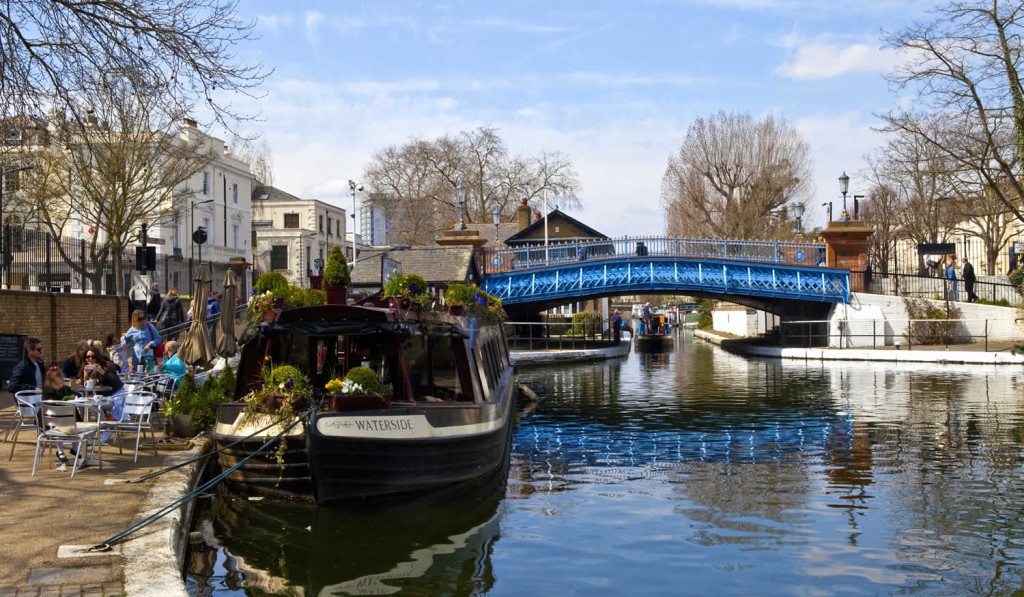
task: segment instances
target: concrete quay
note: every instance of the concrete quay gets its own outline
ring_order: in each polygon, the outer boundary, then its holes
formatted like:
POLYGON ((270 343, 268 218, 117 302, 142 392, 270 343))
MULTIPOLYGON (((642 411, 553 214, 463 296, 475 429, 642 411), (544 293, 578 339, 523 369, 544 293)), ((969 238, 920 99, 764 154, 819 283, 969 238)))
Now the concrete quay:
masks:
MULTIPOLYGON (((11 443, 0 444, 0 537, 0 597, 27 596, 41 597, 86 596, 91 597, 169 595, 187 595, 180 571, 191 512, 191 502, 143 529, 107 553, 87 554, 85 548, 100 543, 190 491, 201 472, 195 464, 145 482, 128 484, 124 482, 195 456, 208 447, 205 443, 188 451, 162 452, 157 456, 141 447, 137 463, 133 462, 134 438, 122 439, 124 454, 119 454, 115 444, 103 450, 103 459, 111 466, 80 468, 73 479, 55 468, 52 454, 40 460, 35 477, 31 475, 35 438, 33 433, 20 433, 11 461, 11 443)), ((16 417, 11 393, 0 391, 0 428, 5 430, 16 417)))
POLYGON ((805 360, 864 361, 885 361, 889 362, 1020 366, 1024 364, 1024 356, 1013 354, 1014 342, 1004 341, 994 342, 984 343, 977 343, 953 345, 916 345, 909 349, 905 347, 881 346, 874 348, 786 348, 760 344, 754 339, 728 337, 713 330, 695 330, 695 337, 719 345, 724 349, 739 354, 760 357, 805 360))
POLYGON ((510 351, 510 361, 514 366, 535 365, 542 365, 575 362, 595 361, 621 357, 628 354, 632 345, 631 340, 623 340, 616 346, 593 349, 577 349, 530 351, 510 351))

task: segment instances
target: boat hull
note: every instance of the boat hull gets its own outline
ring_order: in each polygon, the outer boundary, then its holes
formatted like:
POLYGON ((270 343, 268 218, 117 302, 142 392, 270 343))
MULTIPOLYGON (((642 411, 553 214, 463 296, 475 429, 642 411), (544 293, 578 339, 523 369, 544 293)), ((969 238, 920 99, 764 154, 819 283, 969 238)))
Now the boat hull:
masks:
POLYGON ((482 404, 445 403, 409 406, 394 405, 388 409, 376 411, 319 413, 311 420, 309 436, 309 453, 315 499, 319 505, 366 498, 423 493, 447 486, 482 481, 507 466, 514 418, 512 372, 510 368, 497 394, 501 400, 482 404))
POLYGON ((673 337, 668 334, 655 334, 651 335, 640 335, 635 338, 635 350, 639 353, 649 353, 666 352, 671 350, 673 346, 673 337))

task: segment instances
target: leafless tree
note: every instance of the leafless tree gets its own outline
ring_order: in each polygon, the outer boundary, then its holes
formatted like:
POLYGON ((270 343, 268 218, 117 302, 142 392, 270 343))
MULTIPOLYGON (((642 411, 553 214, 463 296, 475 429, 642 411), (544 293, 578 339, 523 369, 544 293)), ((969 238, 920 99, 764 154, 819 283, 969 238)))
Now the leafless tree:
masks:
POLYGON ((868 166, 860 175, 868 182, 868 191, 865 203, 862 208, 862 219, 875 230, 868 238, 869 251, 876 268, 881 274, 888 274, 890 265, 895 265, 896 245, 902 235, 899 223, 905 206, 903 201, 904 196, 892 179, 883 152, 879 151, 872 155, 865 156, 868 166))
POLYGON ((391 225, 392 242, 419 244, 430 242, 442 231, 450 228, 459 218, 458 186, 462 183, 464 195, 464 217, 467 222, 489 222, 495 209, 502 218, 511 219, 521 199, 525 199, 536 206, 545 194, 558 197, 561 205, 572 208, 581 205, 578 198, 579 182, 570 160, 558 152, 543 152, 536 156, 511 156, 497 130, 489 126, 457 134, 445 135, 433 141, 414 139, 400 147, 388 147, 376 153, 364 173, 363 179, 388 212, 391 225))
MULTIPOLYGON (((186 129, 178 130, 180 119, 167 119, 153 105, 161 101, 162 92, 142 96, 130 85, 109 81, 101 87, 107 91, 105 96, 93 96, 90 101, 91 111, 83 122, 73 118, 59 118, 50 122, 54 132, 51 145, 33 149, 36 167, 28 178, 24 194, 38 215, 38 224, 60 239, 74 219, 92 229, 92 241, 99 241, 90 256, 93 272, 101 271, 108 259, 113 261, 119 293, 123 292, 121 258, 126 248, 139 238, 141 222, 157 223, 171 217, 176 198, 193 194, 187 181, 215 159, 216 148, 208 146, 206 137, 190 137, 186 129)), ((61 247, 61 256, 72 269, 86 276, 79 263, 61 247)), ((70 114, 88 113, 83 107, 70 114)))
POLYGON ((915 136, 949 160, 952 171, 971 173, 978 185, 1016 219, 1024 222, 1024 208, 1020 200, 1024 192, 1021 181, 1021 158, 1024 153, 1024 91, 1018 74, 1022 66, 1021 28, 1024 23, 1024 3, 1019 1, 975 0, 956 0, 934 10, 929 22, 914 24, 897 33, 888 35, 887 44, 906 53, 907 62, 889 78, 896 88, 918 91, 921 98, 909 109, 898 108, 882 115, 887 130, 915 136))
POLYGON ((151 95, 154 88, 161 87, 167 92, 151 107, 167 115, 184 113, 200 102, 215 120, 226 124, 246 115, 238 113, 229 100, 234 93, 250 94, 268 75, 260 65, 243 63, 235 54, 240 44, 253 38, 253 23, 239 21, 235 0, 145 0, 119 1, 9 0, 0 5, 0 120, 22 115, 44 116, 51 109, 66 111, 80 106, 100 73, 120 79, 121 84, 142 95, 151 95))
POLYGON ((272 156, 270 147, 265 137, 258 135, 248 135, 232 134, 229 144, 230 153, 238 159, 247 164, 258 185, 267 186, 272 186, 274 178, 272 156))
POLYGON ((780 217, 772 217, 772 213, 792 201, 808 199, 811 191, 808 146, 799 133, 784 120, 769 116, 757 122, 748 114, 730 114, 720 112, 710 117, 698 119, 691 124, 677 154, 670 157, 662 181, 661 202, 666 214, 667 232, 673 235, 701 237, 759 239, 791 235, 792 222, 786 214, 778 214, 785 223, 780 229, 780 217))

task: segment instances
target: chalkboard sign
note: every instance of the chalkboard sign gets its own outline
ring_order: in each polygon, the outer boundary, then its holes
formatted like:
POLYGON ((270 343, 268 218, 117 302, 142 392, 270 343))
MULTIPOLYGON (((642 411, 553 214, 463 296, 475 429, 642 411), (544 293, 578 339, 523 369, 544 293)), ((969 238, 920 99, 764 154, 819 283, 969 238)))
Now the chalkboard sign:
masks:
POLYGON ((12 372, 14 367, 23 357, 23 346, 26 336, 13 334, 0 334, 0 385, 6 384, 12 372))

